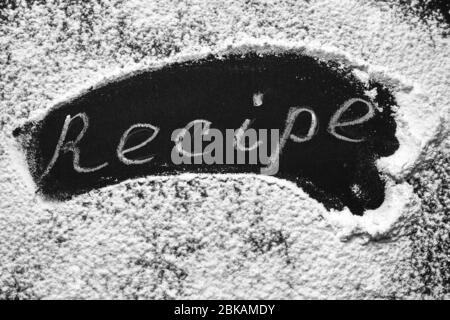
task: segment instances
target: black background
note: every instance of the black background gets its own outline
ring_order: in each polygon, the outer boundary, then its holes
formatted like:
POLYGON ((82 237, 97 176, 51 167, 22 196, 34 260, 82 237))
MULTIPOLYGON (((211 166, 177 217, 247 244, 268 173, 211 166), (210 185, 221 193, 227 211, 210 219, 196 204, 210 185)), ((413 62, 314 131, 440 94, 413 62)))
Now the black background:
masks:
MULTIPOLYGON (((354 214, 362 214, 364 210, 377 208, 384 201, 384 182, 373 163, 378 157, 391 155, 399 146, 395 134, 396 126, 391 108, 395 103, 393 96, 380 84, 371 82, 369 89, 378 88, 378 94, 375 101, 379 108, 374 118, 363 124, 338 129, 346 136, 356 138, 365 137, 365 142, 353 143, 337 139, 326 131, 330 119, 343 102, 351 98, 361 98, 371 101, 364 93, 365 87, 345 68, 337 64, 322 62, 310 57, 292 54, 258 56, 252 52, 244 56, 229 56, 219 59, 212 56, 199 61, 168 65, 158 70, 145 72, 105 85, 53 110, 39 123, 31 123, 15 131, 15 135, 31 132, 32 140, 26 146, 30 167, 43 195, 59 201, 91 189, 136 176, 170 174, 182 172, 259 172, 260 166, 244 165, 196 165, 174 166, 170 158, 174 144, 170 138, 173 131, 196 119, 205 119, 212 122, 212 127, 222 130, 239 128, 245 119, 254 119, 251 128, 279 129, 282 135, 289 107, 308 106, 318 115, 319 130, 310 141, 302 143, 288 141, 283 151, 278 176, 294 181, 313 197, 325 204, 327 208, 341 209, 347 205, 354 214), (82 167, 94 167, 106 161, 110 165, 94 173, 77 173, 73 168, 72 153, 62 154, 50 174, 41 180, 41 176, 50 161, 67 115, 74 116, 83 111, 89 116, 90 126, 79 145, 81 158, 80 163, 82 167), (121 136, 130 126, 137 123, 149 123, 160 128, 159 134, 148 146, 128 155, 132 159, 154 155, 154 159, 149 164, 126 166, 117 159, 116 150, 121 136), (258 92, 264 93, 263 106, 253 107, 252 96, 258 92), (359 185, 359 192, 351 191, 354 184, 359 185)), ((309 116, 303 115, 297 119, 292 133, 303 136, 309 127, 309 116)), ((74 139, 81 129, 81 121, 75 120, 71 124, 66 141, 74 139)), ((365 113, 366 109, 355 104, 344 116, 355 118, 365 113)), ((137 136, 126 146, 132 146, 148 137, 148 133, 142 137, 137 136)))

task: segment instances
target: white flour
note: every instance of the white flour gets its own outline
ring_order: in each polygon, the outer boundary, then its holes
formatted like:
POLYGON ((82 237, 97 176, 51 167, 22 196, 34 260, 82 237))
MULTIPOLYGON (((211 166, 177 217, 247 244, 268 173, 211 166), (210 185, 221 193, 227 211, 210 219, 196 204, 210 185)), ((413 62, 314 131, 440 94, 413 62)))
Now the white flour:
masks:
MULTIPOLYGON (((423 293, 443 298, 448 293, 439 279, 423 272, 428 266, 423 247, 434 252, 433 241, 420 231, 445 234, 448 210, 448 194, 444 206, 428 209, 423 204, 433 202, 425 190, 441 191, 447 177, 445 140, 448 136, 450 55, 447 41, 438 27, 406 22, 389 6, 368 1, 215 1, 132 1, 106 1, 84 5, 48 4, 13 10, 7 14, 11 20, 0 24, 0 86, 1 95, 0 183, 2 188, 0 210, 0 297, 69 298, 345 298, 416 297, 423 293), (260 50, 295 50, 324 59, 336 60, 353 68, 362 81, 374 78, 391 86, 400 107, 396 117, 400 148, 393 156, 379 160, 378 165, 389 181, 384 205, 359 218, 348 211, 330 213, 293 184, 274 178, 246 175, 192 175, 135 179, 97 190, 62 203, 48 203, 34 195, 33 186, 10 133, 16 125, 38 114, 60 100, 113 76, 179 59, 191 59, 211 52, 246 50, 246 46, 260 50), (421 182, 419 191, 412 178, 415 174, 421 182), (444 167, 436 176, 431 173, 436 166, 444 167), (426 216, 432 212, 432 223, 426 216), (206 191, 208 198, 199 197, 206 191)), ((438 266, 431 270, 442 278, 450 277, 438 266)), ((445 255, 430 262, 443 264, 446 260, 445 255)), ((450 240, 441 237, 438 241, 447 246, 450 240)))

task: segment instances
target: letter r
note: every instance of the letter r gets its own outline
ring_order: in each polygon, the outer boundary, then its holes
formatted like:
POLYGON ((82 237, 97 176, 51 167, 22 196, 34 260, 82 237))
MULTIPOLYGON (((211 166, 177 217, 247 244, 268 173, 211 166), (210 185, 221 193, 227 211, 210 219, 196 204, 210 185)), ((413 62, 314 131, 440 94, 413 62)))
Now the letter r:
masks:
POLYGON ((72 117, 67 115, 64 123, 63 128, 53 155, 47 167, 41 177, 41 179, 48 175, 51 170, 54 166, 61 153, 73 152, 73 164, 74 170, 80 173, 88 173, 96 171, 101 169, 107 166, 109 164, 107 162, 92 168, 83 167, 79 164, 80 158, 80 151, 77 145, 80 142, 87 130, 89 125, 89 121, 88 116, 84 113, 79 113, 72 117), (80 118, 83 123, 83 127, 77 137, 72 141, 65 142, 66 137, 69 127, 72 122, 75 118, 80 118))

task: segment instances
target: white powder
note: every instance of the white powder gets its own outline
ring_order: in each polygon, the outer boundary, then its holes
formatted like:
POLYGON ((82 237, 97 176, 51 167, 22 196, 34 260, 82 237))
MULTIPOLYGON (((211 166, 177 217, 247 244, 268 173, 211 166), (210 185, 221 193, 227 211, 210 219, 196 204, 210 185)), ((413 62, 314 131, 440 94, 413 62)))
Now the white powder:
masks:
MULTIPOLYGON (((5 12, 11 19, 0 24, 0 88, 1 92, 0 177, 2 191, 0 201, 0 297, 77 298, 360 298, 415 297, 422 292, 426 262, 415 258, 422 242, 430 248, 427 236, 409 238, 411 231, 418 232, 417 222, 428 231, 423 204, 430 197, 422 192, 413 192, 411 177, 439 153, 445 152, 443 141, 448 137, 449 76, 450 70, 448 43, 437 27, 412 26, 397 16, 391 7, 369 1, 228 1, 166 2, 133 0, 71 5, 49 3, 5 12), (246 50, 250 48, 263 52, 292 50, 350 66, 364 83, 372 78, 390 85, 400 106, 396 118, 400 149, 393 155, 376 163, 387 179, 386 201, 379 209, 367 212, 363 217, 353 216, 349 211, 329 212, 292 183, 269 177, 246 175, 190 175, 140 178, 90 192, 66 202, 50 203, 35 195, 25 166, 20 164, 11 134, 16 125, 74 94, 112 77, 182 59, 191 59, 213 53, 246 50), (411 278, 410 273, 419 273, 422 277, 411 278)), ((450 291, 438 287, 437 277, 431 277, 428 293, 442 298, 450 291)), ((448 199, 445 206, 434 210, 433 230, 444 228, 437 218, 448 212, 448 199)), ((443 172, 436 178, 431 174, 422 180, 422 190, 432 189, 433 180, 442 182, 443 172)))

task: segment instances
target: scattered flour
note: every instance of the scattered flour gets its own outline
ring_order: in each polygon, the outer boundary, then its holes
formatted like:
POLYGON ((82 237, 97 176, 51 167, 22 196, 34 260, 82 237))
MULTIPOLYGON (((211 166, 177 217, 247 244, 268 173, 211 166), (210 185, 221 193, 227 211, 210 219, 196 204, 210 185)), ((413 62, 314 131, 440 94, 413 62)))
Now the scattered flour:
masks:
POLYGON ((387 4, 370 1, 174 1, 113 0, 71 4, 55 1, 3 10, 0 25, 0 184, 3 190, 0 199, 0 298, 371 298, 448 297, 450 290, 448 283, 448 206, 448 133, 450 56, 447 40, 436 26, 410 25, 387 4), (329 212, 292 183, 269 177, 246 175, 191 175, 139 178, 90 192, 63 203, 48 202, 36 196, 11 134, 14 127, 25 120, 42 115, 50 107, 104 81, 180 59, 191 59, 211 53, 248 51, 292 50, 327 60, 334 60, 352 68, 362 81, 373 79, 389 84, 399 103, 397 119, 400 148, 395 154, 376 163, 387 178, 386 202, 380 207, 358 218, 347 211, 329 212))

